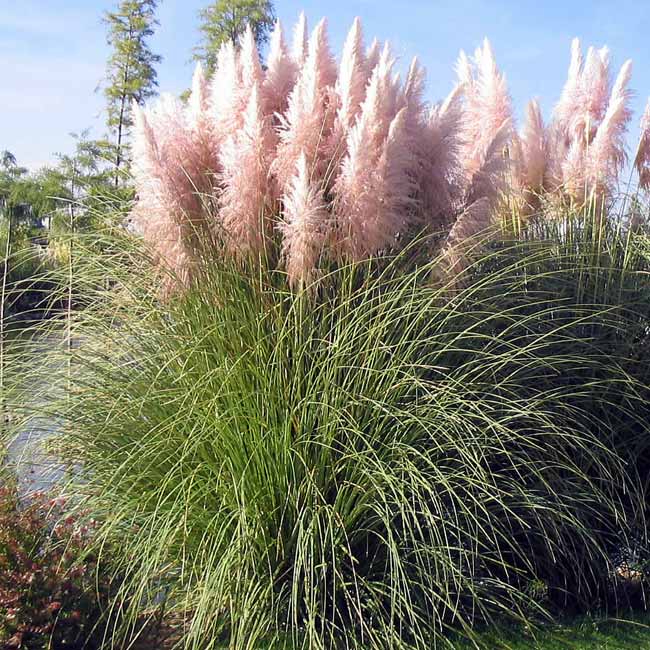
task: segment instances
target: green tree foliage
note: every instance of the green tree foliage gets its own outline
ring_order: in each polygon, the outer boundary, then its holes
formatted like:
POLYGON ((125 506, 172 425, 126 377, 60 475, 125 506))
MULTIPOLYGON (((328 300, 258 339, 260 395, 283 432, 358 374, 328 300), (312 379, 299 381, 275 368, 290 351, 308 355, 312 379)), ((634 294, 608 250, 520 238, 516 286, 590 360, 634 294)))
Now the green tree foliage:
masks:
POLYGON ((203 62, 208 72, 212 73, 216 63, 216 56, 222 44, 229 41, 236 43, 249 24, 253 30, 258 47, 267 42, 269 32, 275 22, 275 14, 273 4, 270 0, 217 0, 200 11, 202 43, 195 51, 194 59, 203 62))
POLYGON ((17 160, 14 154, 7 150, 5 150, 0 153, 0 208, 6 209, 15 185, 18 180, 27 173, 27 169, 18 165, 17 160))
POLYGON ((71 134, 76 143, 72 154, 57 154, 58 163, 54 166, 44 167, 31 173, 24 167, 19 166, 14 156, 9 152, 0 152, 0 207, 5 214, 10 214, 15 226, 24 225, 28 230, 39 225, 51 226, 56 230, 67 230, 71 217, 75 220, 76 227, 86 230, 92 226, 93 217, 100 212, 99 208, 109 202, 126 201, 131 198, 132 191, 126 187, 116 191, 113 186, 113 171, 106 163, 111 160, 112 146, 108 141, 89 139, 87 130, 77 134, 71 134))
POLYGON ((0 154, 0 209, 5 219, 11 218, 15 225, 22 224, 29 228, 37 223, 54 209, 55 197, 60 197, 64 195, 64 189, 58 178, 53 175, 53 170, 45 168, 31 175, 26 168, 18 165, 16 158, 11 152, 5 151, 0 154))
POLYGON ((114 162, 115 166, 114 181, 115 187, 119 186, 123 166, 128 157, 126 149, 126 139, 132 123, 131 108, 133 100, 139 104, 156 94, 157 78, 155 66, 162 58, 150 50, 148 40, 154 32, 154 27, 158 24, 155 16, 158 0, 121 0, 116 11, 105 12, 104 21, 108 28, 107 42, 113 51, 108 61, 107 84, 104 92, 108 103, 108 115, 107 124, 114 139, 114 162))

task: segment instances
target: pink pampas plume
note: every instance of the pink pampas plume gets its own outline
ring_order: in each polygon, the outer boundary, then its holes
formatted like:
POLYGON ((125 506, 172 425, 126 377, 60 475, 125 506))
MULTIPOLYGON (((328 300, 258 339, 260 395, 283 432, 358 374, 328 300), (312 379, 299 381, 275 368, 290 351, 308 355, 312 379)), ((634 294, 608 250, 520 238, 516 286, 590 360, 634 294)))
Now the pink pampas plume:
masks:
POLYGON ((156 139, 159 163, 156 172, 160 185, 163 199, 177 219, 181 219, 197 228, 201 227, 205 217, 201 194, 205 170, 193 142, 191 131, 187 124, 184 108, 176 97, 169 95, 162 95, 149 114, 149 121, 156 139))
POLYGON ((319 261, 325 245, 330 217, 319 186, 312 183, 309 174, 305 155, 301 154, 298 160, 296 172, 287 193, 283 196, 283 221, 279 226, 283 236, 282 251, 290 283, 294 287, 303 287, 310 284, 316 276, 319 261))
POLYGON ((481 245, 481 241, 476 239, 477 233, 483 232, 492 219, 493 206, 488 198, 482 197, 465 208, 458 216, 447 237, 440 260, 440 264, 442 273, 437 271, 441 275, 451 276, 453 285, 460 285, 460 275, 469 267, 472 251, 481 245))
POLYGON ((591 143, 597 129, 605 114, 607 108, 610 91, 609 62, 609 50, 605 47, 600 50, 590 47, 585 60, 580 81, 580 105, 570 121, 570 130, 574 138, 580 139, 587 144, 591 143))
POLYGON ((192 88, 186 111, 186 121, 192 150, 188 152, 194 159, 190 166, 197 171, 196 185, 203 194, 210 194, 214 183, 214 176, 218 169, 217 143, 214 142, 213 124, 210 118, 209 105, 210 100, 209 91, 209 85, 202 66, 199 62, 196 67, 193 79, 192 88))
POLYGON ((359 259, 378 250, 369 225, 374 218, 373 212, 377 212, 377 170, 397 104, 396 91, 392 77, 393 60, 389 48, 385 47, 379 62, 374 71, 368 87, 359 118, 348 134, 346 147, 347 153, 341 165, 340 173, 335 182, 338 246, 342 254, 352 259, 359 259))
MULTIPOLYGON (((566 81, 559 99, 553 111, 553 118, 548 131, 547 189, 553 192, 562 192, 568 177, 564 175, 567 159, 575 135, 572 129, 572 125, 577 116, 584 110, 582 73, 583 69, 583 57, 579 39, 574 38, 571 45, 571 57, 566 81)), ((570 166, 574 177, 579 170, 574 166, 583 155, 574 146, 571 154, 572 162, 570 166)))
POLYGON ((254 86, 261 86, 263 78, 263 74, 258 51, 253 32, 249 23, 241 40, 240 49, 240 60, 242 83, 242 92, 247 99, 251 91, 254 86))
POLYGON ((278 19, 270 40, 266 74, 263 82, 264 110, 265 114, 272 116, 276 113, 281 113, 286 110, 290 93, 295 83, 297 75, 297 69, 295 63, 288 53, 281 24, 278 19))
POLYGON ((413 219, 413 211, 416 204, 414 198, 416 183, 411 172, 413 165, 411 143, 408 127, 408 108, 401 109, 390 124, 389 130, 376 171, 376 194, 379 208, 370 217, 368 230, 371 234, 366 243, 367 254, 372 254, 395 244, 399 236, 404 234, 413 219))
POLYGON ((314 174, 322 177, 327 166, 325 154, 327 150, 327 136, 331 130, 334 117, 330 102, 333 91, 331 85, 335 80, 335 65, 329 48, 325 21, 321 21, 312 34, 309 44, 309 54, 289 99, 289 106, 282 120, 279 136, 280 141, 271 170, 275 177, 278 191, 281 195, 286 191, 294 175, 298 159, 303 153, 306 157, 307 164, 314 174))
POLYGON ((458 273, 467 268, 471 250, 481 243, 481 237, 488 234, 494 222, 495 207, 499 199, 500 184, 495 183, 503 168, 503 151, 512 138, 510 123, 506 120, 498 131, 484 154, 481 166, 474 174, 464 200, 465 207, 457 217, 447 237, 443 251, 442 261, 449 271, 458 273))
POLYGON ((583 62, 579 40, 575 38, 572 44, 571 60, 567 79, 559 101, 555 109, 548 137, 547 188, 553 192, 564 192, 576 199, 583 201, 586 181, 584 166, 587 160, 587 152, 605 115, 610 93, 609 64, 609 52, 606 47, 600 50, 590 47, 583 62))
POLYGON ((241 126, 245 103, 242 104, 243 97, 241 89, 242 85, 242 72, 238 54, 232 42, 228 41, 222 45, 217 56, 217 62, 210 89, 210 110, 213 121, 213 130, 217 146, 241 126))
POLYGON ((403 90, 399 93, 397 104, 399 108, 406 107, 406 128, 416 148, 421 137, 421 132, 425 123, 426 109, 423 97, 425 89, 426 79, 426 73, 415 57, 411 63, 403 90))
POLYGON ((308 51, 308 33, 307 20, 304 12, 301 12, 297 23, 294 29, 292 48, 291 55, 294 62, 299 71, 306 62, 308 51))
POLYGON ((461 85, 465 88, 471 88, 474 84, 474 72, 471 64, 465 52, 461 49, 455 68, 459 83, 461 85))
POLYGON ((586 155, 586 150, 581 140, 575 138, 570 144, 565 156, 561 161, 562 192, 570 197, 574 200, 580 202, 584 201, 586 197, 585 176, 584 172, 586 155))
POLYGON ((158 167, 160 163, 157 144, 154 132, 145 112, 137 103, 133 102, 132 108, 134 125, 132 134, 133 170, 134 179, 140 188, 146 190, 149 183, 154 182, 159 175, 158 167))
POLYGON ((397 113, 398 100, 397 95, 398 88, 392 75, 395 60, 388 45, 385 45, 377 65, 374 70, 367 88, 365 98, 362 104, 360 117, 355 126, 369 139, 368 144, 377 151, 387 136, 390 123, 397 113))
POLYGON ((365 65, 367 77, 370 78, 375 68, 379 62, 382 50, 382 46, 377 38, 374 38, 365 55, 365 65))
POLYGON ((423 67, 419 63, 417 57, 414 57, 408 71, 404 92, 404 96, 405 104, 410 107, 411 113, 417 113, 423 111, 423 98, 426 81, 426 74, 423 67))
POLYGON ((462 171, 459 160, 459 153, 461 144, 459 136, 459 127, 462 117, 462 86, 457 85, 443 103, 433 107, 430 111, 421 135, 420 148, 419 195, 424 221, 435 229, 441 228, 448 223, 457 210, 462 192, 462 171))
POLYGON ((479 168, 473 174, 466 191, 465 205, 468 206, 481 199, 486 198, 494 207, 498 201, 500 196, 507 186, 507 180, 504 174, 505 162, 504 152, 508 147, 512 139, 512 132, 510 120, 506 120, 496 132, 492 140, 485 151, 481 155, 479 168))
POLYGON ((193 77, 191 91, 187 107, 188 121, 191 128, 198 128, 198 125, 206 118, 208 110, 209 92, 207 79, 202 64, 198 61, 193 77))
POLYGON ((512 105, 505 78, 498 70, 489 41, 485 40, 482 47, 476 51, 472 62, 462 52, 457 65, 457 72, 463 89, 464 99, 460 130, 461 145, 460 159, 464 174, 465 197, 462 203, 466 209, 454 226, 453 235, 449 244, 454 246, 453 239, 463 233, 482 230, 490 224, 482 222, 485 212, 484 208, 470 209, 472 204, 489 205, 493 210, 504 189, 506 174, 511 158, 506 152, 512 153, 514 136, 513 129, 512 105))
POLYGON ((631 94, 628 86, 631 78, 632 63, 629 59, 622 67, 614 84, 605 114, 587 151, 585 163, 585 176, 589 190, 601 198, 612 189, 618 178, 620 172, 625 165, 627 157, 625 150, 625 135, 631 115, 629 105, 631 94))
POLYGON ((309 39, 308 58, 315 58, 315 64, 321 77, 321 82, 324 87, 334 87, 337 76, 337 67, 329 45, 328 28, 327 18, 323 18, 314 29, 309 39))
POLYGON ((634 162, 635 169, 637 170, 639 177, 639 185, 642 190, 650 190, 650 98, 646 105, 644 113, 641 120, 640 129, 640 137, 634 162))
POLYGON ((459 81, 463 84, 465 99, 461 126, 463 142, 461 158, 468 181, 483 166, 486 153, 495 139, 496 135, 504 130, 504 124, 512 124, 512 104, 504 75, 499 73, 489 41, 485 39, 482 47, 477 50, 474 56, 474 66, 462 52, 457 67, 459 81))
POLYGON ((555 128, 562 134, 563 138, 568 138, 570 124, 574 118, 582 108, 582 96, 581 79, 583 60, 581 48, 579 39, 575 38, 572 42, 571 47, 571 56, 569 68, 566 81, 559 100, 554 110, 553 120, 555 128))
POLYGON ((336 185, 337 196, 336 211, 338 223, 338 248, 341 254, 354 261, 366 258, 394 245, 399 235, 403 234, 412 217, 413 197, 415 190, 413 180, 409 173, 412 161, 406 128, 406 108, 402 109, 389 125, 388 132, 383 142, 377 142, 377 133, 373 133, 374 122, 369 104, 363 107, 365 114, 351 131, 348 143, 348 154, 343 163, 343 169, 336 185))
POLYGON ((335 151, 339 150, 347 133, 354 123, 359 114, 369 76, 366 67, 361 23, 359 18, 355 18, 353 25, 348 34, 341 57, 339 72, 335 87, 337 103, 337 112, 334 126, 333 147, 335 151))
POLYGON ((267 176, 268 162, 266 158, 268 147, 267 142, 268 132, 262 113, 258 88, 254 86, 245 112, 243 126, 225 142, 221 150, 220 160, 222 168, 221 181, 223 189, 219 198, 220 224, 227 247, 239 256, 260 255, 264 250, 267 227, 265 216, 267 204, 267 176))
POLYGON ((134 127, 133 132, 133 172, 138 201, 132 213, 134 224, 145 240, 151 247, 157 263, 166 271, 172 273, 173 278, 165 277, 162 289, 164 295, 169 295, 177 288, 176 281, 182 286, 188 286, 194 265, 192 246, 193 230, 183 211, 182 201, 177 190, 173 185, 175 174, 169 174, 168 164, 158 144, 154 127, 143 110, 134 101, 133 108, 134 127))
POLYGON ((520 138, 521 164, 521 182, 525 192, 539 194, 544 186, 547 163, 547 138, 541 111, 538 100, 531 100, 527 106, 526 117, 520 138))

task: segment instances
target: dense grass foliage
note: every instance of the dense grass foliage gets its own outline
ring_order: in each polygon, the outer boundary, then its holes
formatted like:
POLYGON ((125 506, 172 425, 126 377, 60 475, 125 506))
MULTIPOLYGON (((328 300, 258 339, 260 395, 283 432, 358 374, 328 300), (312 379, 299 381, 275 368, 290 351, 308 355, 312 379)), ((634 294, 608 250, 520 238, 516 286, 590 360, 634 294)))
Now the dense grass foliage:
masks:
POLYGON ((62 450, 79 474, 74 493, 101 523, 99 538, 121 550, 116 570, 128 576, 124 587, 143 607, 162 601, 186 620, 185 647, 250 648, 262 639, 270 647, 306 647, 428 648, 453 628, 470 637, 475 623, 508 619, 534 623, 546 614, 614 606, 630 594, 616 590, 614 556, 644 532, 643 488, 647 481, 647 286, 645 237, 576 219, 531 227, 518 242, 496 241, 459 277, 441 281, 436 262, 418 263, 427 242, 419 242, 399 255, 335 269, 303 293, 290 291, 284 273, 210 258, 190 290, 162 305, 144 251, 119 244, 94 246, 74 279, 86 302, 68 326, 81 345, 71 347, 55 375, 63 399, 50 408, 65 428, 62 450))

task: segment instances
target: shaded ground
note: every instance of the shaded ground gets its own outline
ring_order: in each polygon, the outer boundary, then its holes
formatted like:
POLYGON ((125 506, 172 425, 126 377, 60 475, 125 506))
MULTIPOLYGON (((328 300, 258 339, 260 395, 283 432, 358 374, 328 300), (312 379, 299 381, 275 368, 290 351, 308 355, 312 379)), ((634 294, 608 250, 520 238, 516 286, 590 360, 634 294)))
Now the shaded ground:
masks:
MULTIPOLYGON (((650 650, 650 616, 644 616, 628 622, 602 621, 587 619, 571 625, 554 626, 534 636, 523 632, 510 629, 498 630, 482 635, 481 644, 485 650, 622 650, 650 650)), ((470 644, 462 643, 457 646, 458 650, 470 649, 470 644)))

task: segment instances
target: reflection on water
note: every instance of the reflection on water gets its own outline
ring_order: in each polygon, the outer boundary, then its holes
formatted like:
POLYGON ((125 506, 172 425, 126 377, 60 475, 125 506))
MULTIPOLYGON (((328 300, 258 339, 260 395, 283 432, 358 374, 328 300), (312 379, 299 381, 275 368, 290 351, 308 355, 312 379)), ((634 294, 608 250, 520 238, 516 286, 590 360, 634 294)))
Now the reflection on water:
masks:
POLYGON ((9 376, 9 383, 20 382, 14 398, 14 412, 9 410, 8 436, 5 463, 15 473, 20 494, 27 494, 33 491, 49 490, 64 477, 64 469, 47 450, 46 443, 60 428, 54 418, 46 414, 48 402, 54 399, 54 385, 51 379, 61 360, 56 360, 47 354, 57 347, 64 345, 63 335, 57 333, 37 334, 23 331, 12 336, 8 341, 6 372, 9 376), (26 412, 24 418, 19 414, 22 409, 26 412), (23 353, 29 349, 29 356, 23 353), (21 352, 19 361, 17 351, 21 352))

